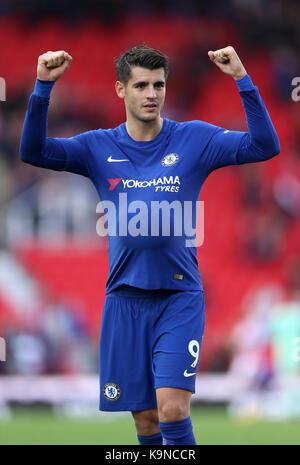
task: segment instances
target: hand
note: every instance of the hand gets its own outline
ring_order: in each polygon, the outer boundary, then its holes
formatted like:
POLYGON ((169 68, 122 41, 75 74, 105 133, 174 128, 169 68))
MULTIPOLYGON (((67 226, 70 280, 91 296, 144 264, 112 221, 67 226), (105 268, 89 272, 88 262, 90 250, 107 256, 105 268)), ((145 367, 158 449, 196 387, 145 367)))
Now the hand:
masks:
POLYGON ((209 50, 208 55, 211 61, 215 63, 224 73, 232 77, 236 80, 242 79, 247 73, 236 52, 232 46, 228 46, 218 50, 214 52, 209 50))
POLYGON ((38 60, 37 71, 37 78, 43 81, 55 81, 61 77, 64 72, 68 69, 71 63, 72 58, 67 52, 63 51, 59 51, 53 52, 54 51, 49 51, 39 56, 38 60))

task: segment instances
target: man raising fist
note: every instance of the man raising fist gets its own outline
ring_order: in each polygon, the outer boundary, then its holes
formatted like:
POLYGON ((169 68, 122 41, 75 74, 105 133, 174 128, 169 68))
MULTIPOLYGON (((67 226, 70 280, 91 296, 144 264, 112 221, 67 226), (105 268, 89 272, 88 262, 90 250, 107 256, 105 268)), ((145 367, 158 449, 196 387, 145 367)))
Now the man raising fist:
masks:
POLYGON ((211 172, 224 166, 266 161, 279 153, 279 141, 271 120, 257 89, 232 46, 208 52, 209 59, 223 72, 234 79, 245 109, 248 126, 248 132, 230 130, 200 121, 177 122, 160 116, 166 95, 168 60, 164 53, 141 44, 126 51, 115 60, 117 78, 115 88, 117 96, 125 102, 126 121, 115 128, 92 130, 68 139, 46 137, 47 113, 51 90, 55 81, 69 68, 72 58, 66 51, 48 52, 39 57, 37 79, 34 91, 30 98, 24 124, 20 150, 23 161, 40 167, 72 172, 90 178, 97 190, 102 201, 114 206, 113 228, 109 228, 109 272, 106 284, 106 297, 102 315, 100 346, 100 411, 132 411, 139 444, 192 445, 196 443, 190 416, 190 401, 195 385, 205 321, 203 287, 198 267, 195 234, 182 227, 186 204, 192 205, 188 216, 196 219, 197 203, 202 185, 211 172), (153 206, 158 203, 167 207, 169 215, 160 215, 170 221, 168 235, 153 218, 153 206), (170 209, 176 203, 184 214, 170 216, 170 209), (138 219, 127 214, 136 212, 137 202, 140 210, 138 219), (144 229, 137 224, 147 225, 144 229))

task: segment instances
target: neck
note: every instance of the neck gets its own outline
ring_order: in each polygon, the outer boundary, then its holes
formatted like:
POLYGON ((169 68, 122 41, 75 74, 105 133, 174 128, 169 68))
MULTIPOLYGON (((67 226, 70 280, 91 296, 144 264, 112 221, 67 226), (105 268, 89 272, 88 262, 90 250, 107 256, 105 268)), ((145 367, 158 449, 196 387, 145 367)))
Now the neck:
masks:
POLYGON ((155 120, 147 122, 137 120, 133 120, 127 117, 126 126, 127 131, 130 137, 136 141, 150 141, 156 137, 162 129, 163 123, 163 119, 159 115, 155 120))

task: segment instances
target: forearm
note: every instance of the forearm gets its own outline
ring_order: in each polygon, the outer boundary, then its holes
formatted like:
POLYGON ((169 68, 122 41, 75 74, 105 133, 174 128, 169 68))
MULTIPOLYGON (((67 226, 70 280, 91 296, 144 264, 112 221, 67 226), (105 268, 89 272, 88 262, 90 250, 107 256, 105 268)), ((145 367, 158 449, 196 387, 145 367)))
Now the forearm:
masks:
POLYGON ((66 155, 63 146, 51 139, 47 139, 47 121, 50 93, 53 86, 54 82, 41 81, 37 80, 33 94, 30 97, 24 123, 20 146, 20 154, 21 160, 35 166, 59 170, 64 168, 66 161, 66 155))
POLYGON ((248 128, 248 132, 241 142, 237 155, 239 163, 246 163, 266 160, 276 155, 280 152, 280 147, 279 140, 265 105, 258 91, 257 87, 254 86, 249 76, 246 76, 237 82, 246 116, 248 128))

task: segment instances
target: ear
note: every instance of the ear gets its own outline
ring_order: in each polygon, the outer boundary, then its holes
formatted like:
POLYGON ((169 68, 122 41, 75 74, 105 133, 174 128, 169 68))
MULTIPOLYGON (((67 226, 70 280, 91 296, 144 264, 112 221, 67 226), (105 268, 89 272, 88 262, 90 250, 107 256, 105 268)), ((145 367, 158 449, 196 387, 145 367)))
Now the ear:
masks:
POLYGON ((124 99, 125 95, 125 85, 120 81, 116 81, 115 85, 115 89, 117 94, 119 98, 124 99))

